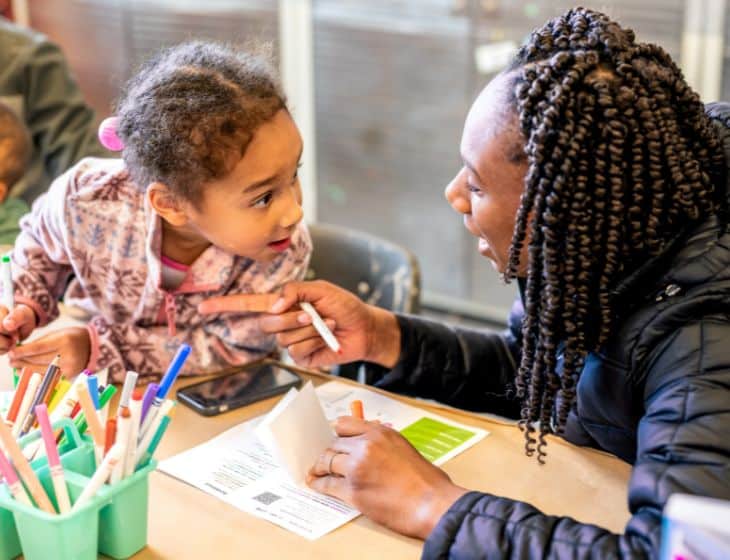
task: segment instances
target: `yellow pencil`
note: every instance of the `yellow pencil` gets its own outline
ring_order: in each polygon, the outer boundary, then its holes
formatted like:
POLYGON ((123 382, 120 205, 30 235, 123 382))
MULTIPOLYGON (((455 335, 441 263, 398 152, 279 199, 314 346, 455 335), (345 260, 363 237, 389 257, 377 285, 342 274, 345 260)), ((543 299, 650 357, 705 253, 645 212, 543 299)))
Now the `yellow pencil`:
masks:
POLYGON ((57 385, 55 393, 52 397, 48 409, 49 413, 53 412, 58 405, 59 405, 63 398, 71 387, 71 382, 63 378, 57 385))

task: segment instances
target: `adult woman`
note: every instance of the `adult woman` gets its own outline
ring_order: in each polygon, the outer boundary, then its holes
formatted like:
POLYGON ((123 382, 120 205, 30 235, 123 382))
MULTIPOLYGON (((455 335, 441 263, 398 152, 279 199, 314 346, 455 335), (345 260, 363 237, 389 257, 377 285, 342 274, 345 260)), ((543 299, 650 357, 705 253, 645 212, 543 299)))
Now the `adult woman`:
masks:
MULTIPOLYGON (((730 445, 723 435, 730 427, 730 352, 722 346, 730 334, 730 233, 726 230, 727 163, 730 159, 730 135, 722 124, 714 124, 670 57, 656 46, 634 42, 634 34, 594 11, 573 9, 534 32, 511 66, 489 84, 474 104, 466 121, 461 147, 464 167, 445 191, 450 204, 464 216, 465 227, 479 239, 479 249, 508 279, 518 278, 524 305, 513 310, 510 332, 505 337, 451 328, 371 308, 331 285, 290 284, 262 323, 300 363, 313 366, 358 359, 374 362, 372 379, 379 387, 436 398, 457 406, 521 415, 527 454, 545 460, 545 435, 554 432, 575 443, 602 448, 634 464, 629 499, 632 516, 622 536, 566 518, 548 517, 529 505, 456 487, 443 472, 427 464, 398 434, 382 426, 344 418, 337 423, 338 439, 311 470, 311 487, 348 500, 367 515, 397 531, 426 539, 424 557, 652 557, 658 554, 661 509, 670 493, 682 491, 730 499, 730 445), (343 354, 332 354, 297 311, 288 311, 296 301, 308 300, 335 325, 343 354)), ((209 302, 204 311, 235 310, 236 300, 209 302)), ((715 117, 730 122, 730 107, 714 107, 715 117)))

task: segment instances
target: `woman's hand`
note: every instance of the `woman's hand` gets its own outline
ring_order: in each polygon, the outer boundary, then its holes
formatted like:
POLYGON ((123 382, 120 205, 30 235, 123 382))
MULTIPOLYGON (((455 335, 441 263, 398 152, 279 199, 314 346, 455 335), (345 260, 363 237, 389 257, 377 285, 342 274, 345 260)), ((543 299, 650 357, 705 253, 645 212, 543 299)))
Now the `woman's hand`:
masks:
POLYGON ((61 356, 60 365, 63 375, 67 378, 73 378, 86 367, 89 361, 91 345, 88 330, 84 327, 69 327, 52 332, 31 342, 12 348, 8 354, 11 366, 17 368, 28 367, 35 371, 42 372, 57 355, 61 356))
POLYGON ((330 448, 326 450, 309 473, 307 482, 313 489, 340 499, 351 505, 376 522, 404 535, 426 539, 440 519, 453 503, 468 491, 453 484, 446 473, 425 460, 401 434, 386 426, 349 417, 340 417, 335 426, 338 437, 330 448))
POLYGON ((22 304, 18 304, 9 312, 4 306, 0 306, 0 354, 7 352, 15 346, 16 342, 20 341, 28 337, 37 325, 37 318, 33 309, 26 305, 22 304))
POLYGON ((288 352, 297 363, 306 367, 317 367, 362 360, 378 363, 386 367, 394 367, 400 352, 400 330, 394 315, 387 311, 366 304, 350 292, 324 281, 294 282, 285 285, 279 295, 271 294, 235 295, 212 298, 200 304, 199 311, 204 314, 228 312, 266 312, 259 320, 260 327, 265 333, 275 334, 279 345, 287 348, 288 352), (295 304, 305 300, 312 304, 336 337, 341 347, 338 353, 332 352, 312 325, 311 318, 295 304))

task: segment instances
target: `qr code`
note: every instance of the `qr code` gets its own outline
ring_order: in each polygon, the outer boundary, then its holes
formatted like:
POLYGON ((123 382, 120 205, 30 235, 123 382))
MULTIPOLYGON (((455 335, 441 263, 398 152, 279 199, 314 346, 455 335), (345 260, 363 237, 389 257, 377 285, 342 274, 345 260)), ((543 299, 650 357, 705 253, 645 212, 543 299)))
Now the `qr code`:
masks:
POLYGON ((254 499, 260 502, 265 505, 270 505, 280 499, 281 497, 270 492, 265 492, 261 494, 254 497, 254 499))

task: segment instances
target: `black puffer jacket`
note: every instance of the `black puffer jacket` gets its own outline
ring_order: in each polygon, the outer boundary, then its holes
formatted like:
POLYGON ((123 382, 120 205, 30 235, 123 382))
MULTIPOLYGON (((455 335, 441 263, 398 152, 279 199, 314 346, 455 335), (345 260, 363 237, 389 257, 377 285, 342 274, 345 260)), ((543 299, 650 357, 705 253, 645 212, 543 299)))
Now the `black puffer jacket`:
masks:
MULTIPOLYGON (((631 517, 622 535, 567 518, 544 515, 528 504, 473 491, 459 499, 443 517, 424 545, 423 558, 657 558, 659 553, 661 511, 670 494, 680 491, 730 500, 730 229, 714 217, 676 240, 664 254, 645 265, 622 284, 616 294, 621 320, 611 341, 600 352, 589 356, 579 382, 576 412, 569 417, 565 437, 572 442, 604 449, 633 464, 629 495, 631 517)), ((486 410, 516 417, 520 407, 509 395, 519 351, 520 305, 512 312, 510 332, 503 336, 453 328, 411 317, 399 317, 402 334, 401 362, 390 372, 371 370, 377 387, 428 397, 471 410, 486 410)), ((727 157, 730 163, 730 104, 717 104, 708 108, 720 126, 727 157)))

